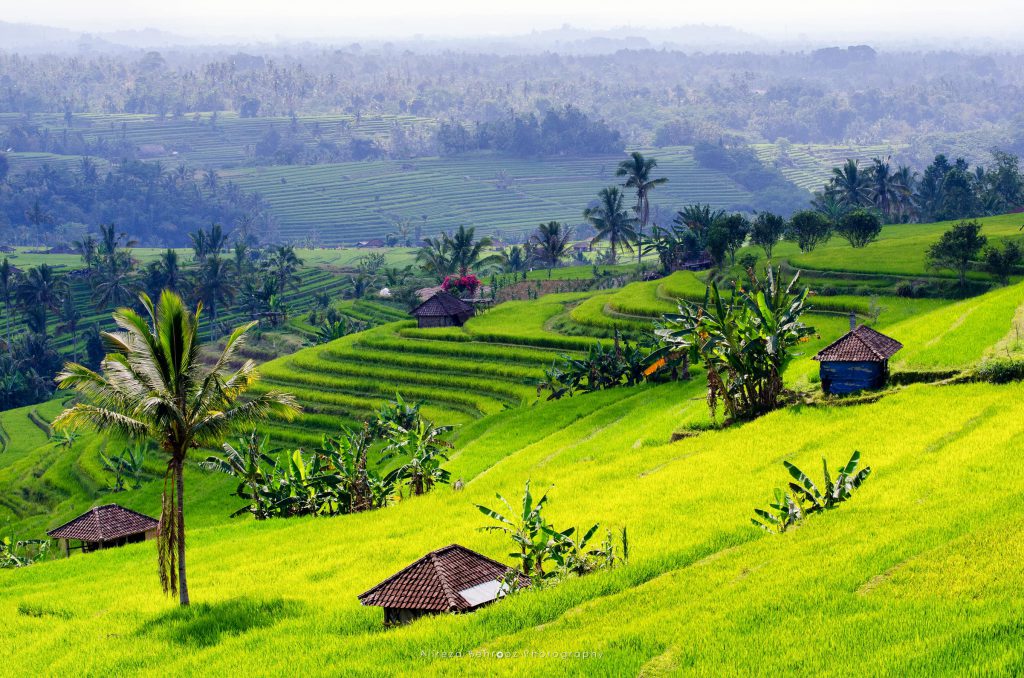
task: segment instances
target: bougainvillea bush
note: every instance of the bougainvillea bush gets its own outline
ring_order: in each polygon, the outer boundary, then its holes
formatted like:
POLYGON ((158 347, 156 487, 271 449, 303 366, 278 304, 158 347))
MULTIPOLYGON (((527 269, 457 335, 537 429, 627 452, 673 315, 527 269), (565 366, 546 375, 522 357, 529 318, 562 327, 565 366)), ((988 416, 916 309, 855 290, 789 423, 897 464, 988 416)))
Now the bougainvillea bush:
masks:
POLYGON ((441 286, 444 291, 453 293, 459 296, 469 297, 474 296, 481 283, 479 279, 472 273, 460 276, 452 275, 446 276, 443 281, 441 286))

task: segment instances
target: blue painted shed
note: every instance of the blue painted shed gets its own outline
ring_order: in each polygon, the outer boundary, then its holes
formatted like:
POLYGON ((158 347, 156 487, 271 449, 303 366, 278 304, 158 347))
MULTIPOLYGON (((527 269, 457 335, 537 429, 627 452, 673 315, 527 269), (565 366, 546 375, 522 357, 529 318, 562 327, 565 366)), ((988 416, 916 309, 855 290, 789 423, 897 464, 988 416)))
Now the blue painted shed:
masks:
POLYGON ((881 388, 889 376, 888 360, 903 347, 901 343, 868 327, 862 325, 855 328, 819 352, 813 359, 820 362, 820 380, 824 391, 829 394, 840 395, 881 388))

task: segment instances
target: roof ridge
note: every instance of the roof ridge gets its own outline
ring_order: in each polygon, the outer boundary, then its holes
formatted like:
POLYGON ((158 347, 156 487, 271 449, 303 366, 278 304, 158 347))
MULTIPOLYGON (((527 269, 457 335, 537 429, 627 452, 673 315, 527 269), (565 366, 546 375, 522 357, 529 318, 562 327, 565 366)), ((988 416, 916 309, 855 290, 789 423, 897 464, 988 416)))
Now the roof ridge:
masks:
POLYGON ((859 334, 858 330, 859 330, 865 326, 861 325, 849 334, 858 341, 872 354, 877 358, 881 360, 885 360, 885 357, 869 342, 859 334))
POLYGON ((448 581, 445 573, 441 567, 437 559, 438 555, 437 551, 431 551, 428 555, 431 564, 437 576, 450 607, 458 609, 468 602, 462 599, 462 604, 460 604, 461 595, 456 598, 456 594, 448 581))

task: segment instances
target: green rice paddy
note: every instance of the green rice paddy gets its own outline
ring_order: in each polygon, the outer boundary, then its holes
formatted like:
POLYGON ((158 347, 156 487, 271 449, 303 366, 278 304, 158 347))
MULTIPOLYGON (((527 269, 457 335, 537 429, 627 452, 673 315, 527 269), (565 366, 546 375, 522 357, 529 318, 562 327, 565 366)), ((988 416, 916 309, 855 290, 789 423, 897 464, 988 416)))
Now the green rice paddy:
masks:
MULTIPOLYGON (((640 332, 681 300, 703 297, 704 274, 680 273, 607 291, 555 295, 498 305, 459 328, 421 329, 401 320, 267 362, 260 387, 288 388, 306 405, 295 422, 271 421, 266 430, 283 445, 311 444, 340 424, 363 418, 396 392, 425 402, 427 416, 458 428, 449 469, 464 489, 445 487, 379 511, 330 519, 230 520, 232 481, 189 466, 186 473, 191 609, 182 610, 158 592, 152 542, 0 572, 0 614, 7 632, 0 641, 0 665, 44 673, 122 674, 495 675, 1013 675, 1024 672, 1024 580, 1019 565, 1024 466, 1018 441, 1024 432, 1024 386, 933 382, 893 387, 872 403, 828 402, 815 398, 742 425, 692 434, 710 424, 699 369, 691 381, 617 389, 550 402, 537 398, 535 383, 558 353, 581 350, 618 329, 640 332), (472 614, 426 618, 404 627, 384 629, 379 609, 360 607, 356 595, 429 551, 454 542, 508 562, 509 543, 479 529, 485 521, 472 504, 492 504, 496 491, 515 501, 528 478, 535 488, 551 488, 550 518, 558 525, 628 526, 631 555, 629 565, 516 595, 472 614), (834 467, 856 448, 874 472, 851 501, 777 537, 750 527, 749 516, 786 482, 785 459, 819 476, 822 456, 834 467)), ((813 296, 807 321, 818 331, 786 369, 787 386, 817 393, 815 352, 847 331, 849 311, 906 345, 893 361, 893 372, 968 371, 981 360, 1016 346, 1024 305, 1024 282, 963 301, 841 294, 813 296)), ((116 496, 107 492, 97 453, 118 442, 87 434, 68 451, 47 444, 44 429, 62 405, 56 402, 0 413, 0 514, 19 535, 36 536, 96 503, 114 501, 150 514, 158 510, 159 481, 116 496)), ((874 252, 829 246, 814 282, 875 263, 876 290, 887 290, 941 230, 934 227, 886 232, 886 252, 904 260, 894 263, 874 252)), ((1012 235, 1013 217, 988 221, 989 235, 1012 235)), ((152 458, 146 471, 157 478, 161 460, 152 458)))

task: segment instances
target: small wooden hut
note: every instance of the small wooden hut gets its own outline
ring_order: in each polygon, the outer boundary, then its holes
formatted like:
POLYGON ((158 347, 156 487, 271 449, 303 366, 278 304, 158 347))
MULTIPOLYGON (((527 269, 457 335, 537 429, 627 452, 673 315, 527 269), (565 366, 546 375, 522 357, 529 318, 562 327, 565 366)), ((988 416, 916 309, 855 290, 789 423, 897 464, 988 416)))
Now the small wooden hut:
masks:
POLYGON ((158 524, 158 520, 115 504, 110 504, 96 507, 47 533, 50 537, 61 541, 63 551, 69 556, 72 549, 79 549, 84 553, 144 541, 155 537, 158 524), (78 541, 77 545, 71 544, 78 541))
MULTIPOLYGON (((364 606, 376 606, 384 608, 384 620, 386 624, 403 624, 425 615, 448 612, 455 613, 469 612, 503 597, 506 591, 503 579, 513 568, 459 545, 453 544, 428 554, 357 597, 364 606)), ((521 586, 529 585, 529 578, 517 573, 521 586)))
POLYGON ((813 359, 820 362, 820 380, 825 393, 839 395, 880 388, 885 384, 889 374, 888 360, 904 346, 899 342, 864 325, 853 327, 855 321, 851 315, 851 331, 820 351, 813 359))
POLYGON ((426 328, 456 326, 461 326, 476 313, 474 306, 440 289, 410 312, 417 318, 419 328, 426 328))

